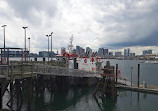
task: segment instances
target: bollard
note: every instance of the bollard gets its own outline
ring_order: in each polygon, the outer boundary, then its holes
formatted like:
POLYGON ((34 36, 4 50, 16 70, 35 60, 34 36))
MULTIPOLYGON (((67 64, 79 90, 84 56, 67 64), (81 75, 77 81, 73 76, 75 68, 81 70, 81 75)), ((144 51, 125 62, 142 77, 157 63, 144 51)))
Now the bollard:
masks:
POLYGON ((143 81, 143 88, 147 88, 146 81, 143 81))

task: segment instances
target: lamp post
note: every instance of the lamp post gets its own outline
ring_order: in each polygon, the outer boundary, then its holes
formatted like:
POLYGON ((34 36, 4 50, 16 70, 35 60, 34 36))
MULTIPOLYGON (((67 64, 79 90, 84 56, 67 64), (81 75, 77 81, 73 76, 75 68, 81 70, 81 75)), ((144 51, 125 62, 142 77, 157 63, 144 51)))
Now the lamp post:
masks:
POLYGON ((46 35, 48 38, 48 63, 49 61, 49 36, 51 35, 46 35))
POLYGON ((2 26, 4 29, 4 58, 5 56, 5 27, 8 25, 4 25, 2 26))
POLYGON ((24 30, 24 43, 25 53, 24 51, 25 63, 26 61, 26 28, 29 28, 27 27, 22 27, 24 30))
POLYGON ((131 87, 132 85, 132 73, 133 67, 131 67, 131 87))
POLYGON ((29 62, 30 60, 30 37, 28 38, 29 42, 29 62))
POLYGON ((51 64, 52 62, 52 36, 53 32, 51 32, 51 64))

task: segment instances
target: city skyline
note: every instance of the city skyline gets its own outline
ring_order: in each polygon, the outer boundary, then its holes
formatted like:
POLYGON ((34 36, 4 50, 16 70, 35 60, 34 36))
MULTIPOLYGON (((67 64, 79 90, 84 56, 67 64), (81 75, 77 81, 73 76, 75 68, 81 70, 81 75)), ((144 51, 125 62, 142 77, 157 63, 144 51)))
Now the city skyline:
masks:
MULTIPOLYGON (((37 53, 30 53, 28 49, 26 52, 27 57, 36 57, 34 58, 41 57, 48 57, 48 53, 50 58, 52 54, 52 57, 64 57, 72 54, 73 56, 81 58, 84 57, 96 57, 112 59, 157 59, 158 55, 158 54, 156 54, 152 53, 152 50, 143 50, 142 55, 137 55, 133 52, 131 52, 130 48, 124 49, 124 52, 117 51, 115 52, 110 52, 109 49, 99 48, 98 51, 91 51, 93 50, 89 47, 85 47, 87 48, 85 49, 79 46, 75 46, 77 47, 73 49, 71 54, 68 52, 71 50, 67 50, 67 52, 65 47, 61 47, 61 51, 60 51, 61 53, 56 52, 56 54, 53 50, 52 53, 47 51, 40 51, 37 53)), ((8 51, 10 52, 6 51, 6 57, 9 54, 10 57, 21 57, 25 51, 12 50, 8 51)), ((3 54, 3 51, 2 52, 3 54)))
MULTIPOLYGON (((122 51, 127 48, 131 48, 131 52, 135 52, 137 54, 142 54, 142 51, 152 49, 154 54, 158 52, 158 36, 157 38, 158 30, 157 22, 158 13, 157 15, 158 4, 156 0, 145 1, 143 0, 139 1, 135 0, 124 1, 120 0, 104 1, 106 0, 98 1, 93 1, 89 0, 85 1, 79 0, 74 1, 72 0, 65 1, 61 0, 49 0, 37 2, 34 0, 26 0, 28 1, 20 0, 13 1, 5 0, 0 0, 0 22, 1 26, 5 24, 7 25, 6 30, 6 47, 18 47, 23 48, 24 44, 24 33, 22 27, 26 26, 28 27, 26 32, 27 38, 30 37, 31 41, 31 52, 37 52, 41 50, 47 50, 47 39, 45 35, 54 32, 53 36, 53 51, 59 51, 61 47, 67 47, 68 42, 71 35, 74 35, 74 39, 73 43, 75 47, 78 45, 84 48, 91 47, 95 51, 102 47, 105 48, 110 49, 113 51, 122 51)), ((3 30, 1 27, 0 34, 0 47, 3 47, 3 30)), ((28 47, 28 39, 27 41, 27 49, 28 47)))

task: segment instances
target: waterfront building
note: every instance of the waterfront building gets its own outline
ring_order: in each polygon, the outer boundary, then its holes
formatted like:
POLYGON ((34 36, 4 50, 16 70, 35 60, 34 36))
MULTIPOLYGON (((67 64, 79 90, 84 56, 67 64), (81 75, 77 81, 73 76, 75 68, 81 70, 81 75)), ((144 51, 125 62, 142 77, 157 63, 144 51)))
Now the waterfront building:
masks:
POLYGON ((109 50, 108 49, 104 49, 103 55, 106 57, 110 56, 109 55, 109 50))
POLYGON ((115 52, 115 57, 122 57, 122 52, 115 52))
POLYGON ((135 53, 130 53, 130 57, 133 58, 135 58, 135 53))
POLYGON ((92 55, 92 49, 90 47, 86 47, 86 55, 87 57, 91 57, 92 55))
POLYGON ((128 47, 127 52, 128 57, 130 57, 130 49, 128 47))
POLYGON ((46 51, 39 51, 39 57, 48 57, 48 52, 46 51))
POLYGON ((149 60, 153 59, 151 60, 155 60, 157 58, 157 54, 146 54, 145 57, 145 59, 149 60))
MULTIPOLYGON (((55 54, 54 51, 52 51, 52 55, 54 58, 55 54)), ((49 52, 49 57, 51 57, 51 52, 49 52)))
POLYGON ((128 57, 128 53, 127 49, 124 49, 124 58, 128 57))
POLYGON ((109 57, 113 57, 113 52, 109 52, 109 57))
POLYGON ((143 50, 143 56, 145 57, 146 54, 152 54, 152 50, 143 50))
POLYGON ((103 57, 104 55, 104 48, 99 48, 98 51, 98 56, 103 57))
POLYGON ((79 56, 80 52, 80 46, 76 46, 76 54, 78 54, 79 56))
POLYGON ((30 53, 30 57, 37 57, 39 55, 35 53, 30 53))
MULTIPOLYGON (((29 51, 6 51, 5 52, 5 56, 9 55, 9 57, 23 57, 21 56, 25 53, 23 52, 26 52, 26 55, 29 55, 29 51)), ((1 52, 3 55, 4 51, 1 52)))
POLYGON ((83 55, 85 52, 85 48, 84 50, 81 46, 80 49, 80 55, 83 55))
POLYGON ((72 51, 79 56, 84 56, 85 54, 85 49, 81 48, 83 47, 77 46, 76 45, 76 50, 72 51))

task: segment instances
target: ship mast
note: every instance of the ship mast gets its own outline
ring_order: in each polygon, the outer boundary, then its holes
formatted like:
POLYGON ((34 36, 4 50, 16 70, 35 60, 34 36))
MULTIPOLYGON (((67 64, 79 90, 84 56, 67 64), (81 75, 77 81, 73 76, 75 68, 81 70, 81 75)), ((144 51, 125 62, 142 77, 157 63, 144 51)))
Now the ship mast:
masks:
POLYGON ((73 44, 72 46, 73 39, 73 35, 72 35, 69 42, 68 47, 69 52, 70 56, 72 54, 73 44))

